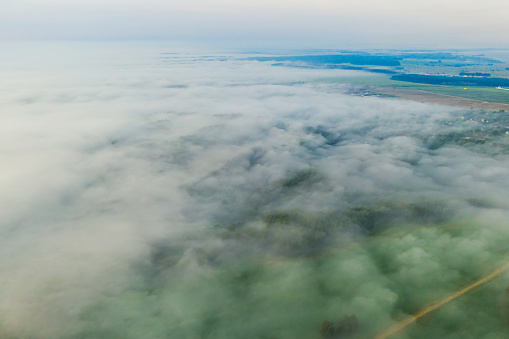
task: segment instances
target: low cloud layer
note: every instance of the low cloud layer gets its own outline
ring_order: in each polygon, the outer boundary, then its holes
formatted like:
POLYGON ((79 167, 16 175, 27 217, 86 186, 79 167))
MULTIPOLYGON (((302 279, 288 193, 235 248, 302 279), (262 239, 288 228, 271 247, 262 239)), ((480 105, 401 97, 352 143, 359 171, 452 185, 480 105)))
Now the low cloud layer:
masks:
MULTIPOLYGON (((322 321, 356 313, 361 337, 369 337, 504 262, 508 231, 509 159, 502 146, 494 155, 489 144, 475 148, 449 143, 430 148, 430 137, 448 131, 442 122, 463 115, 462 109, 399 100, 345 95, 347 85, 324 83, 323 79, 366 76, 355 72, 287 68, 229 57, 157 50, 123 50, 123 57, 113 50, 97 46, 85 49, 76 48, 36 61, 7 54, 2 74, 12 82, 1 84, 0 173, 0 287, 0 336, 10 338, 317 338, 322 321)), ((468 296, 407 333, 409 338, 449 337, 502 338, 507 331, 502 322, 505 277, 476 294, 468 296)))

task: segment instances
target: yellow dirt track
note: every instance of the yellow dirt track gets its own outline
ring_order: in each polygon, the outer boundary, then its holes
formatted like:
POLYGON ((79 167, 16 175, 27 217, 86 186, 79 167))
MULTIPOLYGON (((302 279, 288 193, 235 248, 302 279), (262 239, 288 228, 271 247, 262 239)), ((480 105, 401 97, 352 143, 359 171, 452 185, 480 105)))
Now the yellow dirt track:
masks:
POLYGON ((381 333, 374 337, 374 339, 384 339, 389 337, 400 331, 420 318, 437 309, 443 306, 453 300, 459 297, 481 285, 497 277, 503 273, 509 270, 509 262, 507 264, 488 274, 483 277, 482 278, 467 285, 458 291, 451 294, 442 299, 439 300, 410 317, 396 324, 387 330, 381 333))

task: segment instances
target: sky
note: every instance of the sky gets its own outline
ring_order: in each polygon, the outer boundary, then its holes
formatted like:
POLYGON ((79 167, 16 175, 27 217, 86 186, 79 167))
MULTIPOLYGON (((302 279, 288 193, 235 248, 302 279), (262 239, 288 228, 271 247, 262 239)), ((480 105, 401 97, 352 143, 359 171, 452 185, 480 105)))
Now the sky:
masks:
POLYGON ((8 40, 27 39, 78 39, 82 40, 113 39, 159 39, 180 40, 237 46, 275 45, 289 47, 346 48, 462 48, 507 47, 509 39, 504 32, 509 31, 509 23, 506 19, 509 12, 509 3, 504 0, 450 0, 446 1, 430 0, 315 0, 278 1, 258 0, 235 1, 231 0, 173 0, 169 1, 155 0, 109 0, 97 1, 71 0, 3 0, 0 16, 0 39, 8 40))

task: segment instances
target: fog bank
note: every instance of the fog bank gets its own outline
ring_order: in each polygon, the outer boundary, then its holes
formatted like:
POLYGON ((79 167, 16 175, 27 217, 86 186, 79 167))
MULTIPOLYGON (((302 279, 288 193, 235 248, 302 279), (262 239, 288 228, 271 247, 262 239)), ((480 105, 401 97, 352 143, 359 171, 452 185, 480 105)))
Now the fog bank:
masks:
MULTIPOLYGON (((505 262, 509 237, 509 161, 506 135, 482 145, 459 144, 452 139, 436 144, 433 138, 469 129, 464 125, 449 127, 444 123, 466 114, 462 109, 394 99, 345 95, 349 87, 321 80, 366 76, 352 71, 285 68, 230 55, 163 48, 89 46, 59 47, 50 52, 27 46, 23 55, 13 50, 2 56, 2 83, 0 139, 0 207, 0 337, 13 338, 318 338, 321 323, 354 313, 360 322, 357 337, 366 339, 505 262)), ((503 322, 508 275, 440 311, 401 336, 411 338, 504 338, 508 331, 503 322)))

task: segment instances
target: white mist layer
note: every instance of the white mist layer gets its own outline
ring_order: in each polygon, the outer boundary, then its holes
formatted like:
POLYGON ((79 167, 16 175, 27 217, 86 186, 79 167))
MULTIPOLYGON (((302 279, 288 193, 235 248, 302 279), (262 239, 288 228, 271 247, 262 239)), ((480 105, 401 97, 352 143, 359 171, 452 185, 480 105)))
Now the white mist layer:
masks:
MULTIPOLYGON (((94 45, 55 48, 54 53, 30 47, 4 54, 0 106, 0 207, 0 336, 16 338, 234 338, 309 338, 317 333, 322 320, 355 312, 365 335, 370 335, 461 285, 463 277, 477 277, 507 258, 503 245, 509 238, 508 206, 509 196, 509 158, 503 154, 489 156, 452 144, 430 151, 420 136, 433 135, 442 120, 460 113, 460 109, 393 99, 344 96, 344 86, 323 84, 319 79, 364 76, 350 71, 284 68, 235 58, 164 49, 110 48, 94 45), (235 227, 255 235, 269 227, 264 218, 278 212, 293 213, 303 220, 324 214, 336 218, 360 206, 422 201, 443 203, 450 210, 440 226, 417 227, 372 241, 360 224, 353 222, 329 235, 320 259, 291 255, 283 245, 303 237, 301 228, 288 228, 270 233, 277 241, 245 241, 235 227), (338 252, 355 241, 374 245, 338 252), (483 202, 477 207, 467 202, 473 198, 483 202), (220 232, 232 227, 232 237, 220 232)), ((454 338, 459 332, 437 324, 434 334, 454 338)), ((476 337, 499 338, 505 333, 487 328, 476 337)), ((470 314, 459 307, 451 318, 468 321, 470 314)), ((417 223, 404 215, 394 224, 417 223)), ((502 283, 491 288, 498 293, 504 288, 502 283)))

